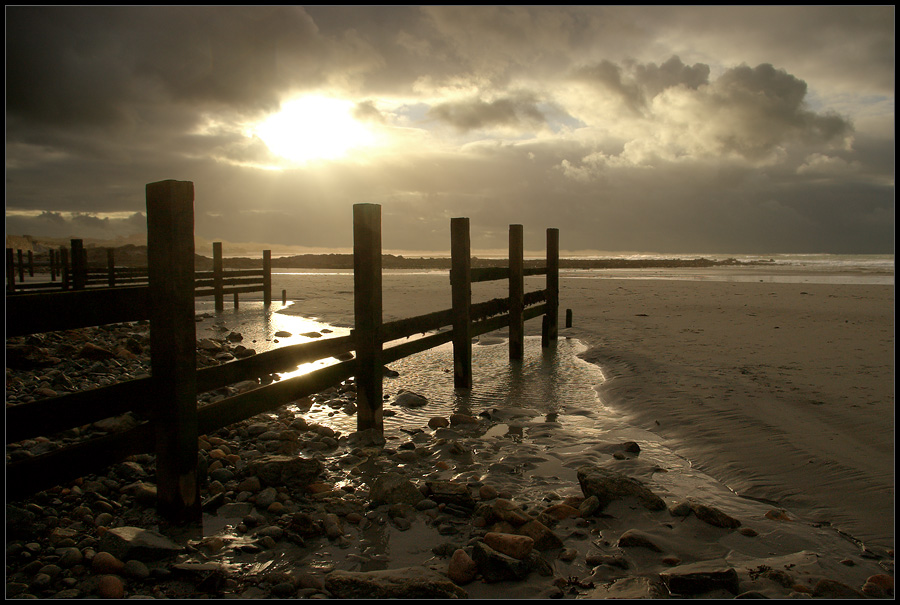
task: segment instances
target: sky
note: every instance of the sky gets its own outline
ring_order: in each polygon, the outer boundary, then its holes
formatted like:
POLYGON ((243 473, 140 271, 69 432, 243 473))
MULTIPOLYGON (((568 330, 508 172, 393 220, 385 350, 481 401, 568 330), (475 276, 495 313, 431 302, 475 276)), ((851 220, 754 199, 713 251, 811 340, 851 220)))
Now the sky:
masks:
POLYGON ((114 239, 146 235, 145 184, 168 179, 193 181, 196 241, 249 243, 274 249, 347 251, 352 248, 352 207, 356 202, 381 204, 384 250, 417 253, 449 252, 450 218, 469 217, 473 252, 506 249, 509 224, 523 224, 526 250, 543 250, 546 228, 559 228, 563 254, 589 254, 597 251, 729 254, 802 253, 894 253, 894 6, 492 6, 6 7, 6 235, 114 239))

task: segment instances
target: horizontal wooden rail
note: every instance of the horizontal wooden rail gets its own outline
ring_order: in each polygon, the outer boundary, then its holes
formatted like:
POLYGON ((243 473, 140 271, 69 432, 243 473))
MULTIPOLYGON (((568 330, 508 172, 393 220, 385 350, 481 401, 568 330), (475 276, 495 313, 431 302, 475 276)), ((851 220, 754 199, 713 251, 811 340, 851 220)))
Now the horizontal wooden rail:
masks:
POLYGON ((356 374, 357 368, 356 359, 332 365, 309 373, 263 387, 213 403, 201 407, 198 411, 198 434, 205 434, 264 412, 271 411, 303 397, 322 391, 356 374))
MULTIPOLYGON (((485 267, 481 268, 474 268, 470 269, 470 281, 473 283, 490 281, 505 280, 509 280, 510 270, 508 267, 485 267)), ((536 268, 524 268, 522 272, 523 276, 546 275, 548 270, 544 267, 538 267, 536 268)))
POLYGON ((57 331, 99 325, 143 320, 149 318, 149 289, 145 287, 124 287, 90 290, 27 294, 6 297, 7 337, 57 331))
POLYGON ((228 363, 198 370, 197 375, 198 392, 210 391, 227 385, 246 380, 250 380, 273 373, 291 371, 301 364, 339 355, 353 350, 354 342, 352 336, 342 336, 293 345, 280 348, 228 363))
POLYGON ((89 474, 98 473, 112 464, 119 462, 132 455, 152 452, 155 446, 154 430, 151 424, 145 422, 127 431, 74 444, 34 457, 6 464, 6 496, 8 500, 25 497, 38 491, 68 482, 89 474))

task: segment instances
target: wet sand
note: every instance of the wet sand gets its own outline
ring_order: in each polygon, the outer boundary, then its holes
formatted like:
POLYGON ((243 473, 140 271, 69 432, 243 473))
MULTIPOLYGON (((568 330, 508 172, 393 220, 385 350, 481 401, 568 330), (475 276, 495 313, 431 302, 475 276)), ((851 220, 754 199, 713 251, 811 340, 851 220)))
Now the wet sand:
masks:
MULTIPOLYGON (((866 544, 893 548, 894 432, 893 286, 572 278, 561 277, 561 337, 577 338, 588 347, 582 358, 600 366, 608 379, 597 387, 603 402, 628 416, 630 423, 657 436, 660 442, 741 496, 795 511, 811 522, 825 523, 866 544), (562 328, 566 308, 574 310, 574 328, 562 328)), ((393 275, 384 276, 384 321, 447 308, 449 285, 440 275, 393 275)), ((338 325, 352 325, 352 276, 315 277, 316 293, 296 302, 290 312, 318 317, 338 325)), ((505 295, 501 284, 475 284, 474 301, 505 295)), ((526 323, 526 334, 538 335, 541 323, 535 320, 526 323)), ((542 279, 528 278, 525 291, 542 288, 542 279)))

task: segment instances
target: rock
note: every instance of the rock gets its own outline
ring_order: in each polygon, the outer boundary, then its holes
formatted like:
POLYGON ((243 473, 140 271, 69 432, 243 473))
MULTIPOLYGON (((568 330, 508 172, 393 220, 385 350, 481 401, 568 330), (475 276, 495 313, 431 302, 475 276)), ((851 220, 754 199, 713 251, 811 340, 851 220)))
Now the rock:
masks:
POLYGON ((318 459, 281 455, 268 455, 248 462, 248 474, 257 476, 262 484, 278 487, 286 487, 294 489, 302 489, 314 481, 325 470, 323 465, 318 459))
POLYGON ((78 354, 79 357, 95 361, 99 361, 111 359, 115 357, 115 354, 111 351, 105 348, 96 345, 92 343, 86 343, 81 349, 78 354))
POLYGON ((426 485, 429 495, 428 497, 436 502, 446 504, 458 506, 470 510, 475 508, 476 502, 469 491, 468 486, 464 483, 453 481, 427 481, 426 485))
POLYGON ((376 478, 370 489, 369 497, 372 504, 409 504, 414 506, 425 497, 411 481, 399 473, 391 472, 386 472, 376 478))
POLYGON ((447 575, 455 584, 462 585, 472 582, 475 578, 477 574, 477 565, 473 559, 462 549, 456 549, 450 559, 447 575))
POLYGON ((632 547, 641 547, 646 548, 655 552, 662 552, 662 549, 653 542, 649 535, 639 530, 631 529, 623 533, 617 542, 617 546, 621 548, 632 547))
POLYGON ((143 562, 133 559, 126 561, 123 571, 123 575, 134 579, 141 580, 147 579, 150 575, 149 569, 143 562))
POLYGON ((336 598, 343 599, 420 599, 443 598, 467 598, 468 594, 442 574, 422 567, 407 567, 398 569, 363 572, 336 570, 325 576, 325 589, 336 598))
POLYGON ((485 518, 490 523, 498 520, 507 522, 515 526, 521 526, 533 519, 523 511, 515 504, 508 499, 498 498, 485 512, 485 518))
POLYGON ((506 555, 495 550, 483 542, 475 542, 472 558, 478 566, 479 572, 486 582, 495 582, 525 579, 530 571, 530 565, 526 562, 506 555))
POLYGON ((108 552, 121 560, 136 559, 143 561, 150 561, 162 559, 176 554, 184 550, 181 546, 156 531, 127 526, 109 529, 102 536, 99 543, 99 549, 108 552))
POLYGON ((6 509, 6 525, 7 539, 14 539, 20 537, 26 537, 31 535, 30 528, 36 519, 36 515, 32 512, 12 505, 7 504, 6 509))
POLYGON ((99 580, 97 588, 97 593, 101 598, 116 599, 122 599, 124 596, 124 584, 120 578, 114 575, 104 575, 99 580))
POLYGON ((648 577, 637 576, 616 579, 612 584, 598 587, 592 590, 587 596, 591 599, 661 599, 668 598, 668 592, 663 584, 648 577))
POLYGON ((813 597, 834 599, 845 598, 866 598, 862 592, 858 591, 847 585, 837 581, 828 579, 822 579, 815 584, 812 593, 813 597))
POLYGON ((683 595, 688 596, 697 595, 716 590, 726 590, 732 594, 737 595, 739 591, 739 580, 737 572, 733 568, 720 566, 720 561, 708 561, 699 563, 685 565, 674 568, 660 574, 660 577, 673 595, 683 595))
POLYGON ((892 576, 885 574, 876 574, 867 578, 866 582, 880 586, 885 592, 887 594, 892 596, 894 592, 894 579, 892 576))
POLYGON ((491 500, 497 498, 499 494, 497 490, 493 487, 489 485, 482 485, 479 489, 479 498, 482 500, 491 500))
POLYGON ((470 425, 477 424, 478 420, 473 416, 466 414, 462 414, 456 413, 450 415, 449 418, 450 425, 470 425))
POLYGON ((558 504, 550 506, 541 513, 554 521, 558 521, 569 518, 576 518, 581 516, 580 510, 571 506, 564 504, 558 504))
POLYGON ((741 526, 741 522, 738 520, 713 507, 705 505, 699 502, 689 499, 688 501, 692 510, 697 518, 706 523, 721 528, 734 529, 741 526))
POLYGON ((428 422, 428 427, 432 429, 444 428, 449 426, 450 422, 447 418, 441 417, 431 417, 428 422))
POLYGON ((427 398, 411 391, 402 390, 391 400, 391 404, 409 408, 417 408, 425 406, 428 402, 427 398))
POLYGON ((534 548, 541 551, 551 550, 561 548, 563 544, 562 540, 551 531, 547 526, 536 520, 531 520, 517 528, 516 532, 521 535, 530 537, 534 542, 534 548))
POLYGON ((664 501, 647 488, 639 481, 612 470, 601 467, 584 466, 577 470, 577 475, 583 494, 587 497, 596 496, 599 502, 599 510, 603 510, 613 501, 628 497, 636 498, 644 507, 650 510, 665 510, 666 506, 664 501))
POLYGON ((91 562, 91 568, 94 573, 99 574, 118 574, 123 572, 125 565, 119 558, 108 552, 102 551, 95 554, 91 562))
POLYGON ((494 532, 488 532, 483 539, 484 543, 500 553, 522 560, 526 558, 533 548, 535 543, 533 539, 527 536, 494 532))

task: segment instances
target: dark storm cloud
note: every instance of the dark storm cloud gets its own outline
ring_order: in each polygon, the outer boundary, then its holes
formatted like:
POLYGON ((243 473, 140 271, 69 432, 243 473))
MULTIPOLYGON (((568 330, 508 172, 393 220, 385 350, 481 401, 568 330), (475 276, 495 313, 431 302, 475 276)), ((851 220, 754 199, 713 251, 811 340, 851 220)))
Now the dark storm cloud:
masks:
POLYGON ((122 233, 146 228, 141 221, 121 218, 144 210, 144 183, 171 178, 195 181, 196 235, 211 239, 348 247, 352 203, 384 203, 386 247, 442 250, 450 216, 470 216, 477 246, 504 248, 508 223, 562 228, 565 248, 679 251, 771 251, 795 245, 814 251, 857 246, 891 250, 893 217, 893 7, 655 7, 451 6, 7 7, 7 230, 122 233), (269 170, 279 160, 249 129, 283 101, 302 91, 324 91, 354 103, 353 115, 394 142, 359 161, 338 160, 284 170, 269 170))
POLYGON ((517 95, 488 101, 477 99, 439 104, 432 107, 429 112, 429 116, 446 123, 463 132, 487 128, 509 126, 522 126, 529 128, 543 124, 546 120, 544 114, 538 107, 538 101, 532 94, 522 93, 517 95))

